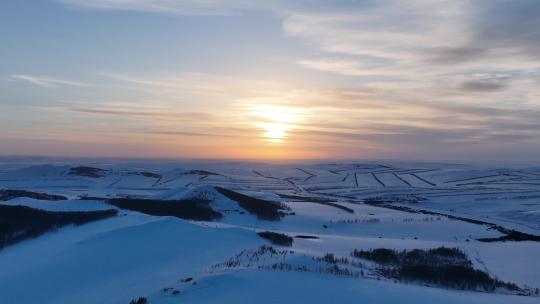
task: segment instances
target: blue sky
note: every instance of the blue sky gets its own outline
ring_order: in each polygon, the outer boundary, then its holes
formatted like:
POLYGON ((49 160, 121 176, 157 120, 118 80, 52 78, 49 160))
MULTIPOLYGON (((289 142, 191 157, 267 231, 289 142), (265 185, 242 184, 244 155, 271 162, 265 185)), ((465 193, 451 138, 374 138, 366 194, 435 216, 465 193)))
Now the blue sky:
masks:
POLYGON ((158 0, 59 0, 23 1, 7 0, 0 5, 0 155, 21 155, 242 158, 360 158, 537 160, 540 150, 540 2, 532 0, 429 1, 425 0, 334 1, 158 0))

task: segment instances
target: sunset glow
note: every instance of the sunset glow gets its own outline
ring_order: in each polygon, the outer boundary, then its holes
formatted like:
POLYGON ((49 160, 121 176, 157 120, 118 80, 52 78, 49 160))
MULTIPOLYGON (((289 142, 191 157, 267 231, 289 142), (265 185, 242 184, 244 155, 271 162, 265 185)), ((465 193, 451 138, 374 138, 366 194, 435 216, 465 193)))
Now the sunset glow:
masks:
POLYGON ((0 0, 0 304, 155 304, 178 303, 261 304, 422 303, 453 304, 485 303, 540 304, 540 81, 540 0, 0 0))
POLYGON ((19 1, 4 2, 0 11, 2 39, 0 74, 0 146, 2 155, 30 154, 72 156, 181 157, 272 159, 303 158, 508 159, 535 159, 540 152, 540 131, 538 124, 540 109, 540 25, 537 17, 540 7, 537 1, 406 1, 293 1, 254 2, 250 1, 211 1, 125 0, 45 0, 35 4, 19 1))
POLYGON ((250 109, 247 115, 251 116, 256 120, 255 125, 263 131, 262 135, 268 142, 275 143, 283 143, 288 136, 289 131, 297 127, 295 124, 302 122, 303 117, 301 110, 288 107, 278 106, 263 104, 249 106, 250 109))

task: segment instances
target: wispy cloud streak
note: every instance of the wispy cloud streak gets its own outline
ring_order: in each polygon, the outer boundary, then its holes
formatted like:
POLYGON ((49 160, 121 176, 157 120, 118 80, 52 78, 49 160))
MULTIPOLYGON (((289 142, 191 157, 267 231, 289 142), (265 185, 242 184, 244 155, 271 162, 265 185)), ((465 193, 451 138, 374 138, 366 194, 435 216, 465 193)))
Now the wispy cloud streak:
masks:
POLYGON ((91 84, 76 81, 54 78, 46 76, 38 76, 19 74, 15 74, 10 77, 15 80, 24 81, 33 84, 37 85, 44 88, 56 88, 62 86, 88 87, 91 84))
POLYGON ((65 3, 76 7, 88 9, 113 10, 122 10, 147 12, 164 13, 180 15, 228 15, 237 13, 251 7, 257 7, 254 1, 231 0, 59 0, 65 3))

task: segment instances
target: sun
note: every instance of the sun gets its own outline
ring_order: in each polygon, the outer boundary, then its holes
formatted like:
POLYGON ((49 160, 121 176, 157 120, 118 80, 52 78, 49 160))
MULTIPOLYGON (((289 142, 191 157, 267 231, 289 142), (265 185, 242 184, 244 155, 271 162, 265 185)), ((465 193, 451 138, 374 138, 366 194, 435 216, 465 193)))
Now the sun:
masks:
POLYGON ((285 138, 287 134, 288 126, 284 124, 278 123, 260 123, 261 126, 265 131, 263 135, 266 139, 277 141, 279 141, 285 138))
POLYGON ((281 143, 288 137, 289 133, 292 129, 296 128, 298 123, 302 120, 303 114, 301 109, 286 106, 262 104, 257 104, 251 106, 249 113, 251 116, 255 118, 255 125, 263 131, 262 136, 266 141, 274 143, 281 143))

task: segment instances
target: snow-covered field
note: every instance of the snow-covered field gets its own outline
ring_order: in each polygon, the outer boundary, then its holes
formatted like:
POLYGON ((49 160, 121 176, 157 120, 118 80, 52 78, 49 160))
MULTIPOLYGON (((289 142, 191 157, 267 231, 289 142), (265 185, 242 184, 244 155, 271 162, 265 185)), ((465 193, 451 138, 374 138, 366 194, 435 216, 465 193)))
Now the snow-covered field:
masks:
POLYGON ((118 215, 77 226, 67 226, 0 249, 0 303, 127 303, 143 296, 150 303, 342 303, 362 300, 368 303, 540 303, 537 291, 540 286, 540 242, 534 238, 540 236, 540 168, 480 166, 462 164, 412 163, 386 163, 280 164, 242 163, 88 162, 76 163, 72 161, 50 164, 0 163, 0 189, 21 190, 63 196, 65 200, 38 199, 21 195, 0 199, 0 205, 22 206, 51 211, 90 211, 118 209, 118 215), (382 248, 399 250, 430 249, 439 247, 458 248, 466 254, 474 267, 501 281, 514 283, 521 288, 519 292, 498 288, 492 291, 459 290, 421 281, 405 280, 385 275, 375 262, 350 256, 352 251, 382 248), (199 199, 209 200, 209 207, 223 215, 212 222, 193 221, 171 216, 155 216, 119 208, 107 202, 113 198, 132 198, 176 201, 199 199), (221 187, 255 198, 282 203, 289 208, 279 220, 261 219, 236 201, 220 192, 221 187), (272 231, 292 237, 292 246, 276 245, 256 234, 263 231, 272 231), (522 233, 530 239, 499 241, 509 231, 522 233), (323 258, 330 253, 337 261, 323 258), (478 239, 496 239, 490 243, 478 239))

